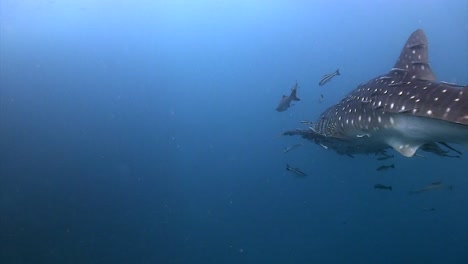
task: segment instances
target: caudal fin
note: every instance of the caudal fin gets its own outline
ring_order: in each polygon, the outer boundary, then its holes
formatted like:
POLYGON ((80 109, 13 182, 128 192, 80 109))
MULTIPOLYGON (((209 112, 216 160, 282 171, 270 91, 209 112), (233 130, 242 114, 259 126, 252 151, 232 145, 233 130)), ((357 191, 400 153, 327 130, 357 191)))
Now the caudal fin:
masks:
POLYGON ((291 100, 296 101, 300 101, 300 100, 296 95, 297 90, 295 89, 294 88, 291 92, 290 96, 291 100))

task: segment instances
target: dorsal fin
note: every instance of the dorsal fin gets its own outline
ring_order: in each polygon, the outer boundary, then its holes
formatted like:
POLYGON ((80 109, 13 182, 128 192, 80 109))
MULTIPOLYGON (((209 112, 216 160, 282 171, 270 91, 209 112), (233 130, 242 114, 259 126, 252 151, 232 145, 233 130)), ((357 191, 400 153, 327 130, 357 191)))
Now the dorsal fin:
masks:
POLYGON ((405 44, 399 57, 394 67, 391 71, 391 75, 400 75, 402 81, 409 81, 413 79, 425 80, 430 81, 434 81, 435 77, 430 67, 428 60, 428 44, 426 36, 423 30, 419 29, 414 32, 410 36, 405 44))

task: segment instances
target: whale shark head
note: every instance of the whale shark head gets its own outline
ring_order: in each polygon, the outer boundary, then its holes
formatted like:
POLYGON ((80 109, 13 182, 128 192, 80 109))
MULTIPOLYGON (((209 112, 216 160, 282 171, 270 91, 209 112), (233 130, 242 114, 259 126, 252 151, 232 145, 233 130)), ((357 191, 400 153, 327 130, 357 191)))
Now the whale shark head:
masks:
POLYGON ((332 106, 321 114, 320 118, 307 129, 290 131, 285 132, 286 135, 301 135, 326 148, 331 148, 341 154, 351 155, 365 153, 378 153, 388 148, 393 148, 404 156, 411 157, 423 146, 441 143, 445 144, 452 143, 468 145, 468 86, 464 86, 442 82, 437 82, 428 62, 428 43, 423 30, 418 29, 411 35, 404 46, 394 67, 387 73, 372 79, 365 83, 360 85, 338 103, 332 106))

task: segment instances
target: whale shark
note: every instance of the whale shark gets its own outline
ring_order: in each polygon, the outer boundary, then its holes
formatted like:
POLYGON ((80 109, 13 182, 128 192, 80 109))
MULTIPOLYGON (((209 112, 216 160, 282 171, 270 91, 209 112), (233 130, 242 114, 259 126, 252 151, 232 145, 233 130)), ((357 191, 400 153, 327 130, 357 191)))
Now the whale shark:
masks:
MULTIPOLYGON (((391 70, 385 74, 376 77, 360 85, 344 97, 341 101, 325 110, 317 120, 304 129, 297 129, 284 132, 283 135, 299 135, 327 149, 331 149, 340 154, 351 156, 358 154, 384 153, 388 149, 392 148, 405 157, 413 157, 419 149, 423 151, 437 149, 443 146, 449 147, 449 143, 459 144, 468 148, 468 86, 436 81, 435 76, 429 64, 427 39, 423 30, 419 29, 411 34, 404 46, 399 57, 391 70)), ((432 153, 445 153, 441 151, 432 153)))

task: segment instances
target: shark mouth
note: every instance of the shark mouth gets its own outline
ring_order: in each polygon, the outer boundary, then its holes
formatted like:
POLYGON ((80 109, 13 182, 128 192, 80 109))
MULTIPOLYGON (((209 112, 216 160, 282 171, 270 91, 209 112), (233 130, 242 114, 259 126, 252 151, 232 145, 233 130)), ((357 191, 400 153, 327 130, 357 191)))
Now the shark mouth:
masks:
POLYGON ((413 157, 418 149, 429 151, 442 156, 446 155, 446 151, 455 149, 449 147, 448 143, 461 144, 468 147, 468 86, 435 81, 435 77, 428 62, 428 43, 423 30, 419 29, 412 33, 404 46, 394 67, 386 74, 378 76, 359 86, 338 103, 332 106, 320 115, 319 119, 306 129, 300 129, 284 132, 285 135, 299 135, 316 143, 327 149, 332 149, 341 154, 352 156, 356 154, 382 153, 388 148, 393 148, 404 156, 413 157))

